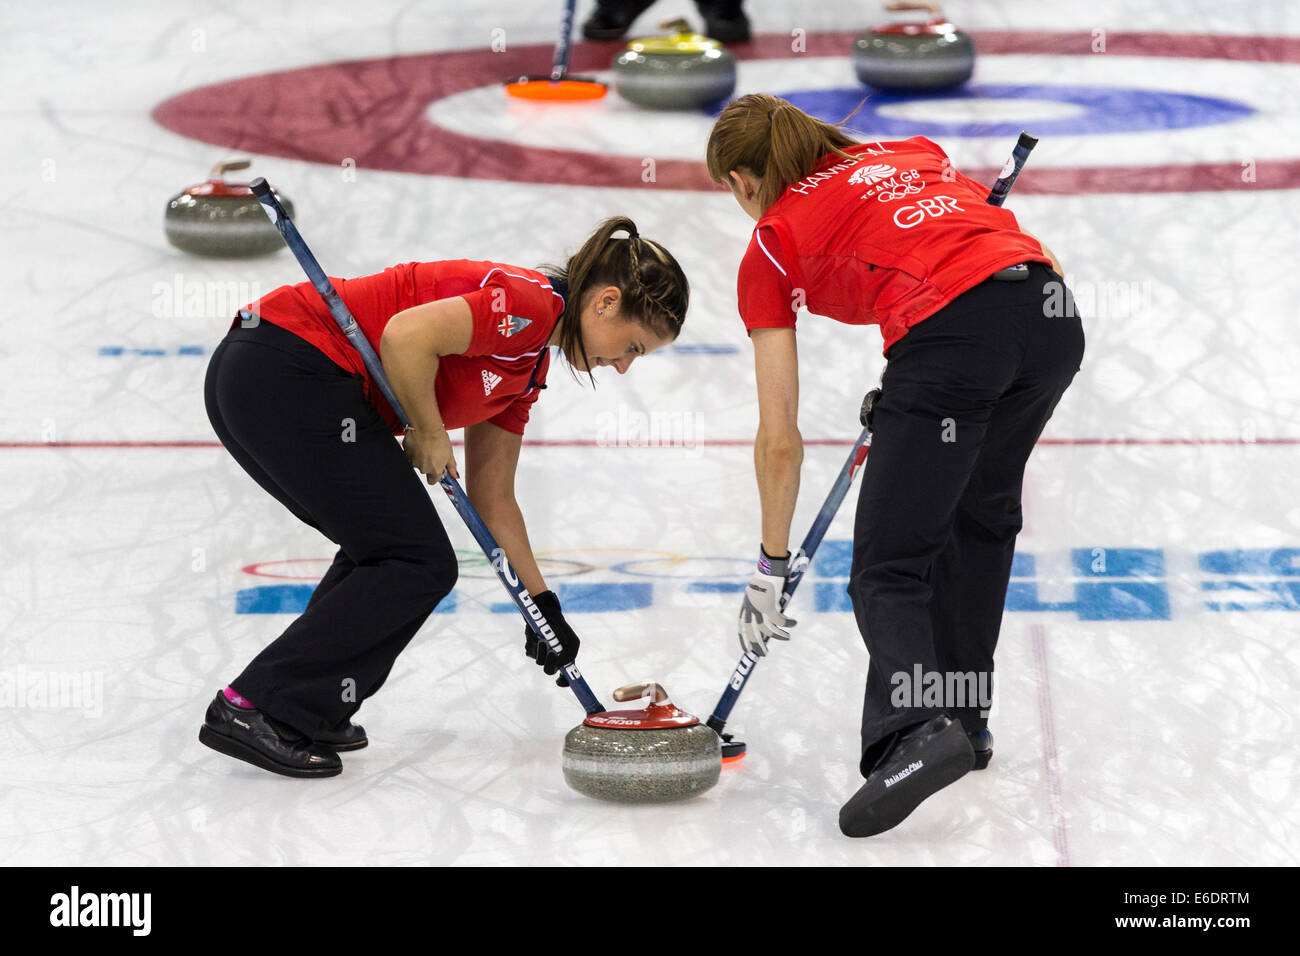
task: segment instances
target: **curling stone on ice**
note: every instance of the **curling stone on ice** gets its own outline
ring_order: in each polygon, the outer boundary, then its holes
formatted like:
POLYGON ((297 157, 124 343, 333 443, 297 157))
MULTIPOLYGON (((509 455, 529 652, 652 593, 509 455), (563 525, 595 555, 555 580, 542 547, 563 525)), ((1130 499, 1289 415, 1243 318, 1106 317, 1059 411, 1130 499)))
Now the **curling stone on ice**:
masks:
POLYGON ((613 66, 616 90, 622 97, 635 104, 655 109, 674 110, 698 109, 728 99, 734 91, 736 82, 736 58, 716 40, 694 33, 685 20, 674 20, 661 26, 676 31, 669 36, 637 39, 629 43, 626 50, 615 59, 613 66))
MULTIPOLYGON (((252 164, 248 159, 216 163, 208 180, 186 189, 172 198, 167 205, 164 222, 166 237, 173 246, 192 254, 211 257, 249 257, 267 254, 285 247, 280 234, 268 218, 261 203, 252 193, 247 183, 228 182, 224 177, 227 172, 247 169, 252 164)), ((284 195, 276 193, 290 218, 294 215, 293 205, 284 195)))
POLYGON ((974 70, 975 52, 971 38, 940 14, 939 7, 931 3, 889 3, 885 9, 892 11, 920 10, 931 14, 931 18, 923 22, 899 22, 873 27, 856 38, 853 50, 853 62, 856 75, 861 82, 882 90, 897 91, 932 91, 955 87, 969 80, 974 70))
POLYGON ((612 695, 619 703, 650 696, 650 703, 643 709, 604 712, 589 716, 566 736, 563 754, 563 774, 568 785, 580 793, 594 798, 629 803, 665 802, 693 797, 710 789, 717 782, 722 767, 719 736, 696 717, 675 707, 660 684, 649 682, 618 688, 612 695))

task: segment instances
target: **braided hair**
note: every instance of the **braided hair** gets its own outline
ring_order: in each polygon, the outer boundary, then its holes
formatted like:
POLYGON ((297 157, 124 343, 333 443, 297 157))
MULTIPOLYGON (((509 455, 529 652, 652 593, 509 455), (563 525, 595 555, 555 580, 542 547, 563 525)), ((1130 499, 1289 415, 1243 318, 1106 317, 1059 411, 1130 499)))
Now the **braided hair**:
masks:
POLYGON ((574 256, 569 258, 563 267, 544 267, 543 271, 567 283, 570 291, 559 321, 558 344, 566 357, 580 355, 594 384, 582 336, 580 316, 588 295, 598 289, 610 285, 617 287, 623 296, 620 314, 668 340, 676 340, 682 328, 689 301, 689 284, 678 262, 661 244, 640 236, 634 222, 629 217, 615 216, 602 222, 574 256), (625 232, 627 237, 615 238, 614 233, 625 232))

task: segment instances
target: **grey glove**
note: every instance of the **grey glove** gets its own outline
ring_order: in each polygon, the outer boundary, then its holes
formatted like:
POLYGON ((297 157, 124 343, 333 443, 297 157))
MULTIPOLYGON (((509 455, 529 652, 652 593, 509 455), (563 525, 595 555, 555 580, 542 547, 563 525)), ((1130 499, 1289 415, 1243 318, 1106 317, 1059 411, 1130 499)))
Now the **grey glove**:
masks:
POLYGON ((766 641, 770 639, 789 640, 788 628, 798 623, 782 612, 782 597, 789 569, 790 555, 780 558, 771 558, 761 548, 758 569, 747 584, 738 618, 738 636, 742 650, 766 657, 766 641))

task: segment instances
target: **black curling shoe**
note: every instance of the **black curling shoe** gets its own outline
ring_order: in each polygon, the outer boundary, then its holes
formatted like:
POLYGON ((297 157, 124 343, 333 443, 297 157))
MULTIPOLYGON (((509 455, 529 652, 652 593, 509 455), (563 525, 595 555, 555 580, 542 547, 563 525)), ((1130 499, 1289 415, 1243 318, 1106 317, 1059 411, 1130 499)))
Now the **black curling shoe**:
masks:
POLYGON ((341 724, 330 730, 319 733, 314 740, 316 744, 324 746, 336 751, 350 751, 362 749, 368 745, 368 739, 364 728, 345 719, 341 724))
POLYGON ((982 770, 987 768, 993 754, 993 737, 990 731, 987 728, 967 734, 976 758, 972 770, 982 770))
POLYGON ((236 707, 227 701, 221 691, 207 709, 204 723, 199 732, 199 741, 216 751, 278 774, 301 778, 334 776, 342 772, 342 761, 332 749, 312 742, 289 728, 274 721, 261 711, 236 707))
POLYGON ((925 799, 971 771, 975 759, 971 744, 961 726, 944 716, 939 716, 901 732, 873 769, 860 789, 840 810, 839 821, 841 832, 850 837, 867 837, 886 831, 901 822, 925 799))
POLYGON ((697 6, 705 21, 705 35, 722 43, 734 43, 749 42, 751 38, 750 23, 743 10, 741 0, 697 0, 697 6))
POLYGON ((623 37, 633 22, 652 4, 654 0, 598 0, 597 6, 582 26, 583 37, 589 40, 617 40, 623 37))

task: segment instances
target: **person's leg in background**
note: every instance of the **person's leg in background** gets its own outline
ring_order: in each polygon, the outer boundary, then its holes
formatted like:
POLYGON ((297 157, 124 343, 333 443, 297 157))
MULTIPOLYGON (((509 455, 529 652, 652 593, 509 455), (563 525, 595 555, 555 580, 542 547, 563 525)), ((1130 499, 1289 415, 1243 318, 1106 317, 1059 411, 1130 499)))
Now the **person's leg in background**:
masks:
MULTIPOLYGON (((622 39, 634 21, 653 4, 653 0, 598 0, 595 8, 582 25, 584 39, 605 41, 622 39)), ((750 23, 744 11, 742 0, 696 0, 696 7, 704 21, 702 33, 723 43, 749 42, 750 38, 750 23)))

